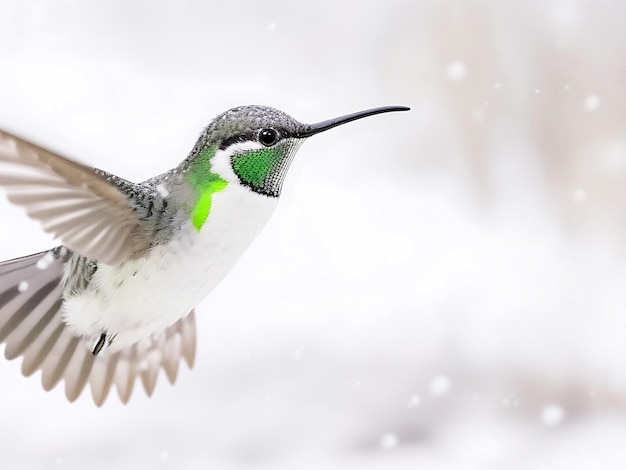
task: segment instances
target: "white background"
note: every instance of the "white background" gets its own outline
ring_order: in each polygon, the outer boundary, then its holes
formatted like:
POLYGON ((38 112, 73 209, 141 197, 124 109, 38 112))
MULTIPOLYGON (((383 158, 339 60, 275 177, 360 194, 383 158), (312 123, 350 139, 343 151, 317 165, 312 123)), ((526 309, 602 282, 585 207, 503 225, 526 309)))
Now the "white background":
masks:
MULTIPOLYGON (((99 410, 86 392, 75 404, 66 403, 62 386, 45 394, 37 377, 22 378, 18 361, 0 361, 0 467, 8 469, 54 468, 99 470, 112 468, 231 469, 626 469, 626 259, 624 248, 626 217, 626 4, 619 1, 336 1, 56 1, 0 0, 0 126, 86 163, 138 182, 174 166, 187 155, 203 126, 221 111, 240 104, 264 104, 280 108, 303 122, 313 122, 373 106, 395 104, 411 106, 413 111, 373 117, 317 136, 303 146, 290 170, 279 207, 266 229, 221 286, 198 307, 199 353, 193 372, 183 369, 173 387, 162 376, 152 399, 138 387, 129 406, 120 405, 115 395, 99 410)), ((37 225, 3 199, 0 203, 0 259, 9 259, 53 246, 37 225)))

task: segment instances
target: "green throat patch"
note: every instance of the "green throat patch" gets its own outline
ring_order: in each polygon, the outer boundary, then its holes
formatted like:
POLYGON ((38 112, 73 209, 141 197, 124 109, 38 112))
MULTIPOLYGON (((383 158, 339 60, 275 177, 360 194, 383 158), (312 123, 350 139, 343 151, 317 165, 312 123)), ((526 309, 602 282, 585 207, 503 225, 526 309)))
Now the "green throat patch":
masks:
POLYGON ((240 154, 233 155, 232 160, 233 169, 243 185, 250 187, 255 192, 276 198, 280 193, 281 185, 290 160, 287 155, 290 152, 284 148, 272 148, 260 149, 240 154))
POLYGON ((191 168, 188 174, 189 183, 196 192, 197 196, 197 200, 191 214, 192 223, 196 230, 199 232, 207 220, 211 210, 213 194, 222 191, 227 187, 228 183, 217 174, 211 172, 211 160, 214 156, 216 151, 215 147, 209 147, 201 151, 193 168, 191 168))

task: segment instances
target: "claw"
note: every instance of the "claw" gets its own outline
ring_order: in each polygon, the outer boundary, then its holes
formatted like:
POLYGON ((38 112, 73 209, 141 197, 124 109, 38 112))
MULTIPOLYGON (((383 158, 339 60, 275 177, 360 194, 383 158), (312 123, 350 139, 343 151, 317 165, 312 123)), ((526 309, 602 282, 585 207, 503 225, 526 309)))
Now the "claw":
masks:
POLYGON ((105 344, 107 336, 105 332, 101 333, 100 337, 95 346, 92 352, 92 353, 95 357, 103 348, 105 344))

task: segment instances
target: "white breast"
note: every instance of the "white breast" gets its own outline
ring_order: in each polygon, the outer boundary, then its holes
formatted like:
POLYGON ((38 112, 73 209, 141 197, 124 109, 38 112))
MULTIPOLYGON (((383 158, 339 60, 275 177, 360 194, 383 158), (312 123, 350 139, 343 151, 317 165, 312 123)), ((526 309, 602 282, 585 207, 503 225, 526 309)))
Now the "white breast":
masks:
POLYGON ((101 266, 95 274, 89 290, 66 300, 64 314, 67 322, 78 334, 96 338, 104 331, 116 335, 110 349, 118 350, 161 330, 188 314, 199 302, 209 294, 231 269, 268 220, 276 205, 277 199, 256 194, 234 182, 220 192, 213 195, 212 208, 207 221, 199 233, 189 224, 176 239, 166 245, 155 248, 146 258, 127 262, 118 267, 101 266))

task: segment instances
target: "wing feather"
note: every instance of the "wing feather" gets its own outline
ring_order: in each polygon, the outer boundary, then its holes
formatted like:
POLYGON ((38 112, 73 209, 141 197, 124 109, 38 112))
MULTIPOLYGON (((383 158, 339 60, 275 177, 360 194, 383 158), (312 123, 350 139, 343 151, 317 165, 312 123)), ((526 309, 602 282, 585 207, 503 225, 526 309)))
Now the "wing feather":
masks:
MULTIPOLYGON (((0 184, 5 190, 10 201, 25 208, 29 216, 42 223, 43 229, 61 240, 65 246, 91 259, 97 259, 107 264, 115 265, 150 245, 139 229, 140 222, 120 186, 115 183, 123 180, 65 158, 0 130, 0 184), (102 244, 89 243, 88 237, 80 236, 90 227, 103 221, 107 224, 99 224, 102 244)), ((134 190, 141 191, 143 187, 129 182, 123 182, 134 190)))
POLYGON ((123 403, 127 403, 133 390, 136 376, 135 367, 135 349, 133 346, 130 351, 129 357, 124 357, 118 364, 115 373, 115 382, 118 394, 120 399, 123 403))
POLYGON ((83 347, 78 349, 72 357, 64 375, 65 387, 65 394, 69 401, 73 401, 77 399, 86 384, 94 364, 96 358, 88 349, 83 347))
POLYGON ((115 373, 121 354, 122 353, 118 351, 105 360, 96 361, 94 371, 91 375, 89 380, 91 388, 93 400, 97 406, 101 406, 106 399, 114 381, 115 373))
POLYGON ((104 403, 112 386, 116 387, 121 400, 125 403, 129 400, 138 376, 148 396, 153 393, 160 370, 164 370, 169 381, 173 383, 176 378, 181 358, 191 367, 194 361, 196 344, 195 315, 193 311, 163 331, 123 351, 110 351, 106 347, 96 356, 92 355, 93 345, 88 339, 74 335, 64 322, 62 312, 61 281, 63 270, 63 261, 58 258, 53 258, 46 270, 37 267, 38 262, 53 253, 45 252, 0 264, 0 318, 0 343, 5 342, 5 356, 10 359, 23 356, 22 371, 27 377, 37 370, 42 369, 42 386, 48 391, 61 381, 65 381, 65 392, 68 400, 74 401, 89 383, 94 401, 99 407, 104 403), (27 289, 19 288, 22 281, 29 283, 27 289))

